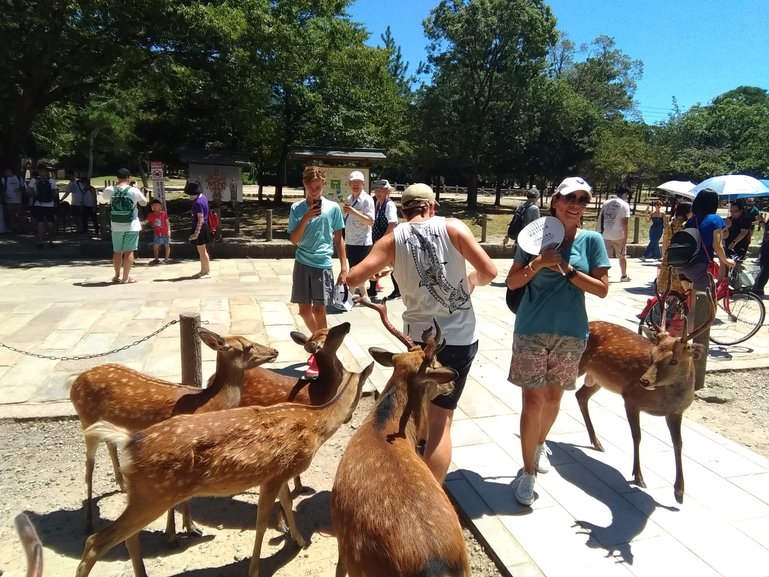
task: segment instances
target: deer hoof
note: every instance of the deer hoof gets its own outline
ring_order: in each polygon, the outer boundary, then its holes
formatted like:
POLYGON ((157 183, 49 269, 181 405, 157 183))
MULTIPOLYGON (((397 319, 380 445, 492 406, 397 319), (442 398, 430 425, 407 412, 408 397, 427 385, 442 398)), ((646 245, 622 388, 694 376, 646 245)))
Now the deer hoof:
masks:
POLYGON ((303 549, 306 545, 306 541, 305 540, 301 535, 297 535, 294 539, 294 540, 298 547, 303 549))
POLYGON ((680 504, 683 504, 684 500, 684 493, 683 489, 679 490, 680 489, 675 489, 674 494, 676 502, 680 504))
POLYGON ((635 477, 634 482, 635 485, 641 488, 647 488, 647 486, 644 481, 642 477, 635 477))

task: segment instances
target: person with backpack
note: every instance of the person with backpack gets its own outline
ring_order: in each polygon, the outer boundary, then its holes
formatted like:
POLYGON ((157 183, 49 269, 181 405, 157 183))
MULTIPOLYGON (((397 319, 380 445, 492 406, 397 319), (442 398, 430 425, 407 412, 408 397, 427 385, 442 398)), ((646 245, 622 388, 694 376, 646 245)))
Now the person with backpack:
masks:
POLYGON ((681 260, 676 260, 671 252, 673 248, 682 244, 678 242, 676 236, 672 238, 667 252, 669 262, 674 265, 677 274, 683 283, 685 289, 693 288, 689 309, 691 312, 694 301, 694 292, 699 291, 706 291, 710 286, 710 281, 708 277, 708 267, 714 256, 718 256, 720 263, 730 268, 735 267, 735 261, 727 257, 724 247, 723 242, 727 228, 725 222, 717 213, 719 202, 718 194, 714 191, 709 189, 704 189, 698 193, 692 204, 692 211, 693 215, 686 223, 684 230, 675 234, 680 235, 690 228, 697 228, 699 243, 689 263, 681 265, 675 264, 681 260))
POLYGON ((526 195, 527 200, 518 207, 515 212, 508 227, 507 233, 503 240, 503 247, 507 246, 509 241, 517 242, 518 235, 523 228, 531 222, 540 218, 540 211, 536 201, 539 196, 539 192, 534 186, 528 190, 526 195))
POLYGON ((125 168, 120 168, 117 173, 118 181, 116 185, 106 187, 103 192, 103 197, 109 204, 112 243, 113 247, 113 261, 114 275, 112 279, 113 283, 129 284, 137 282, 130 274, 134 259, 134 253, 138 248, 139 235, 142 227, 138 214, 137 205, 146 206, 148 202, 146 198, 139 189, 130 185, 130 171, 125 168))
POLYGON ((37 236, 37 248, 42 248, 46 246, 46 231, 47 233, 47 247, 54 248, 53 237, 55 232, 56 212, 59 199, 58 185, 54 179, 50 177, 47 168, 35 173, 28 183, 28 190, 32 200, 32 215, 36 222, 37 236))

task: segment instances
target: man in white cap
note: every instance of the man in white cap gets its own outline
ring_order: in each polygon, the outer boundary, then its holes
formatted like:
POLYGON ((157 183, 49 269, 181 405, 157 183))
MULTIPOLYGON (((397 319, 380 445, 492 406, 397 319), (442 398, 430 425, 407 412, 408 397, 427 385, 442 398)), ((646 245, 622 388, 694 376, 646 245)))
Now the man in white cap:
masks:
POLYGON ((451 367, 458 372, 453 393, 435 398, 428 409, 428 424, 424 460, 439 483, 443 483, 451 458, 450 429, 454 412, 478 347, 476 321, 470 296, 476 286, 487 285, 498 274, 495 265, 478 243, 469 228, 460 220, 435 216, 436 198, 430 186, 418 182, 404 190, 401 200, 401 210, 406 222, 395 227, 392 234, 386 235, 375 244, 368 257, 348 272, 348 284, 355 286, 388 265, 394 265, 393 273, 397 277, 405 309, 403 316, 404 329, 415 342, 421 341, 423 331, 438 323, 446 344, 437 357, 443 366, 451 367), (465 260, 476 269, 467 274, 465 260))
MULTIPOLYGON (((350 269, 361 262, 369 253, 373 244, 372 237, 372 227, 374 220, 374 200, 365 190, 365 178, 361 171, 352 171, 347 181, 352 193, 346 198, 343 208, 345 227, 345 240, 347 257, 350 269)), ((358 285, 350 285, 351 295, 358 289, 361 299, 368 300, 365 282, 358 285)))

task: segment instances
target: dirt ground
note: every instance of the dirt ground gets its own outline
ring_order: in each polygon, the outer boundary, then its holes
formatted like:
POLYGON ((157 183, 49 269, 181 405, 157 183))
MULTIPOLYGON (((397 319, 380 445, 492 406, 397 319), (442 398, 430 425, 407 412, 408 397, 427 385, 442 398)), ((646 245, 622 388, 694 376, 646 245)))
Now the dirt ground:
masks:
MULTIPOLYGON (((75 419, 60 420, 0 421, 0 573, 5 577, 24 576, 25 559, 15 533, 13 519, 20 512, 25 512, 36 527, 44 546, 44 571, 46 576, 73 576, 85 543, 83 498, 85 494, 84 472, 84 445, 79 424, 75 419)), ((204 532, 203 538, 184 538, 179 549, 169 550, 163 542, 164 517, 141 532, 141 542, 147 571, 150 576, 245 577, 252 554, 258 490, 229 498, 201 498, 192 501, 193 516, 204 532)), ((334 575, 337 557, 336 539, 331 533, 329 503, 336 467, 350 437, 375 404, 372 396, 362 398, 351 423, 345 425, 320 449, 308 471, 302 475, 303 483, 313 491, 294 499, 297 522, 309 545, 301 550, 272 527, 267 531, 261 554, 261 575, 318 577, 334 575)), ((102 447, 98 452, 93 493, 99 497, 95 524, 97 530, 103 529, 123 511, 124 496, 117 491, 106 450, 102 447)), ((95 577, 131 577, 133 573, 125 546, 120 544, 97 563, 90 574, 95 577)), ((501 573, 470 533, 465 531, 474 576, 499 577, 501 573)), ((181 530, 181 518, 177 514, 177 529, 181 530)))
MULTIPOLYGON (((14 531, 13 519, 18 512, 26 512, 38 530, 44 546, 45 576, 73 575, 83 549, 84 444, 77 420, 57 420, 0 421, 0 573, 5 577, 24 575, 25 560, 14 531)), ((257 490, 229 498, 203 498, 192 501, 193 515, 204 531, 203 538, 184 538, 180 549, 170 551, 163 542, 164 519, 158 520, 140 533, 147 571, 150 576, 239 577, 246 575, 253 548, 257 490)), ((337 464, 351 435, 373 407, 373 398, 364 396, 350 424, 344 426, 321 448, 309 470, 302 476, 305 485, 314 490, 295 499, 294 506, 301 531, 310 543, 302 551, 286 540, 273 528, 268 529, 262 551, 262 575, 316 577, 333 575, 337 556, 336 540, 331 533, 329 509, 330 493, 337 464)), ((769 370, 711 374, 686 416, 769 458, 769 394, 766 388, 769 370)), ((101 530, 123 510, 124 496, 117 491, 106 451, 102 448, 97 457, 94 491, 99 498, 96 528, 101 530)), ((97 563, 91 574, 95 577, 129 577, 133 575, 125 548, 121 543, 97 563)), ((497 577, 502 575, 471 533, 464 531, 474 576, 497 577)))

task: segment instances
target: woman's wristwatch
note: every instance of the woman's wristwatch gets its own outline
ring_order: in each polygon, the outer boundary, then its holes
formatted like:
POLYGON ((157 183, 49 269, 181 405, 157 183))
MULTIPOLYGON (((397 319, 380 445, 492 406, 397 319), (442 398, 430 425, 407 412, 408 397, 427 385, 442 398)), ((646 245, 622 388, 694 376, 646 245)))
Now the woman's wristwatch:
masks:
POLYGON ((576 277, 579 271, 576 268, 572 267, 570 271, 567 272, 565 276, 566 280, 570 281, 576 277))

